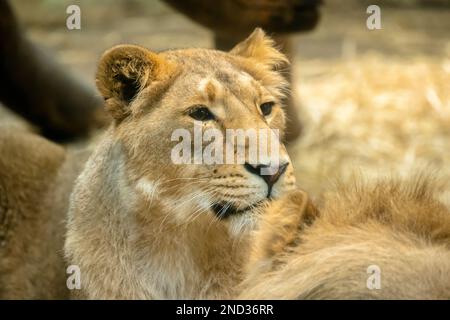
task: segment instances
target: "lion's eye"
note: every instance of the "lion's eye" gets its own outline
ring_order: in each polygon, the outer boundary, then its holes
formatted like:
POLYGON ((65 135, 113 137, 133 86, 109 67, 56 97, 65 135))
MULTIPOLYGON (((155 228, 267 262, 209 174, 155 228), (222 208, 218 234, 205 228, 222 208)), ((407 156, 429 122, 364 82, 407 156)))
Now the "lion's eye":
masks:
POLYGON ((275 103, 271 101, 272 102, 267 102, 260 105, 260 108, 264 116, 267 116, 271 114, 272 110, 273 107, 275 103))
POLYGON ((201 121, 203 121, 214 120, 215 118, 214 114, 206 107, 204 106, 196 106, 198 107, 194 107, 189 113, 189 116, 196 120, 201 121))

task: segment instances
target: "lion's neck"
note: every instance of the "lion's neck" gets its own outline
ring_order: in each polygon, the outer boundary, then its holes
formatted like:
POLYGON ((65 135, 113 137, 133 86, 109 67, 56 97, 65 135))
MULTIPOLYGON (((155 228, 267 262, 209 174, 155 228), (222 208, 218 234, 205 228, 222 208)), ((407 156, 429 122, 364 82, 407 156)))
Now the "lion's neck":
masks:
POLYGON ((186 224, 182 225, 169 222, 168 216, 178 214, 166 206, 163 199, 153 199, 151 204, 142 200, 126 179, 120 153, 117 147, 107 146, 97 151, 88 162, 84 171, 79 178, 73 194, 69 218, 66 246, 66 253, 71 263, 80 266, 82 280, 82 291, 87 298, 226 298, 232 294, 232 290, 240 278, 241 245, 247 241, 231 239, 223 226, 214 224, 202 229, 201 224, 186 224))
MULTIPOLYGON (((134 228, 139 229, 138 236, 133 239, 133 247, 142 249, 135 252, 140 256, 135 259, 139 264, 138 271, 141 279, 145 279, 147 287, 152 288, 152 292, 157 292, 160 298, 226 298, 231 294, 232 290, 240 279, 241 259, 240 254, 244 241, 233 241, 225 235, 226 231, 217 226, 202 229, 198 226, 181 226, 165 222, 162 216, 152 221, 141 222, 134 228)), ((145 213, 158 214, 158 212, 140 211, 140 214, 145 213)), ((173 212, 163 212, 167 214, 176 214, 173 212)))

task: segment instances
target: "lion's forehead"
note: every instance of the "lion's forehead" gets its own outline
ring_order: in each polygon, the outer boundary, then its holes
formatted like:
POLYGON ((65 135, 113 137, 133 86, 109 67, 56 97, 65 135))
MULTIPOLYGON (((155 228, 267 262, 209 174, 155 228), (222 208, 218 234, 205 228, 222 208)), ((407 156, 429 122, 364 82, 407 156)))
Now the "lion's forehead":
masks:
POLYGON ((257 83, 253 77, 244 71, 240 71, 228 72, 220 70, 208 75, 204 75, 196 77, 195 82, 196 93, 211 102, 224 99, 226 95, 233 94, 240 96, 259 96, 262 90, 258 87, 257 83))
POLYGON ((185 79, 189 80, 189 86, 196 85, 197 93, 203 93, 218 96, 227 92, 225 89, 231 90, 236 92, 240 89, 246 89, 248 94, 252 89, 256 95, 259 93, 260 86, 259 82, 250 74, 240 67, 238 63, 226 53, 213 50, 203 49, 189 49, 185 50, 180 50, 169 52, 169 58, 175 61, 184 70, 185 79))

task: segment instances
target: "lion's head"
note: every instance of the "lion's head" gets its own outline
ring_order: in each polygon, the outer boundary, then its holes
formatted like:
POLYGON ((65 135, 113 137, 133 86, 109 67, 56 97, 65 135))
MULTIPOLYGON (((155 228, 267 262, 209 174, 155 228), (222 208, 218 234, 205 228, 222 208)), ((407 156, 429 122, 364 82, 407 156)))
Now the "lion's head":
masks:
POLYGON ((233 228, 246 225, 256 217, 260 207, 287 189, 294 187, 295 181, 284 145, 274 143, 282 140, 285 123, 285 117, 281 103, 288 84, 279 69, 288 62, 286 57, 275 48, 272 40, 266 36, 262 30, 257 29, 245 40, 229 52, 201 49, 172 50, 159 53, 155 53, 141 47, 129 45, 116 46, 105 53, 101 60, 97 75, 97 85, 106 102, 106 106, 114 120, 112 131, 113 139, 120 143, 123 151, 130 183, 145 202, 161 199, 163 206, 180 209, 170 218, 181 222, 196 218, 232 221, 233 228), (255 130, 256 140, 250 134, 242 140, 238 137, 232 150, 236 156, 243 151, 244 159, 240 163, 235 157, 232 163, 225 157, 228 143, 226 129, 255 130), (173 157, 179 154, 191 163, 178 163, 173 157), (196 125, 204 135, 199 143, 195 135, 196 125), (224 147, 211 152, 212 141, 224 147), (211 132, 223 135, 223 141, 211 137, 211 132), (200 153, 206 157, 194 159, 199 149, 195 147, 201 146, 200 153), (257 152, 258 158, 250 158, 250 149, 257 152), (180 151, 181 143, 189 148, 180 151), (213 159, 206 159, 208 150, 213 159), (278 131, 279 137, 269 134, 278 131), (186 150, 193 152, 186 156, 186 150))

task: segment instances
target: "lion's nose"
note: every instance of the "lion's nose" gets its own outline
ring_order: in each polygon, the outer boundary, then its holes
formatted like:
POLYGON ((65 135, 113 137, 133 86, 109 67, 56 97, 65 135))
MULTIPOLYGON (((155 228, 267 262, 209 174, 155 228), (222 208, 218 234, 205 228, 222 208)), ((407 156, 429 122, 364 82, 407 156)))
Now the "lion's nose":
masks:
POLYGON ((270 196, 270 193, 273 186, 285 172, 290 162, 286 162, 281 164, 276 167, 274 167, 268 164, 259 164, 255 165, 247 163, 244 164, 245 169, 251 173, 259 176, 265 181, 268 186, 269 190, 268 196, 270 196))

